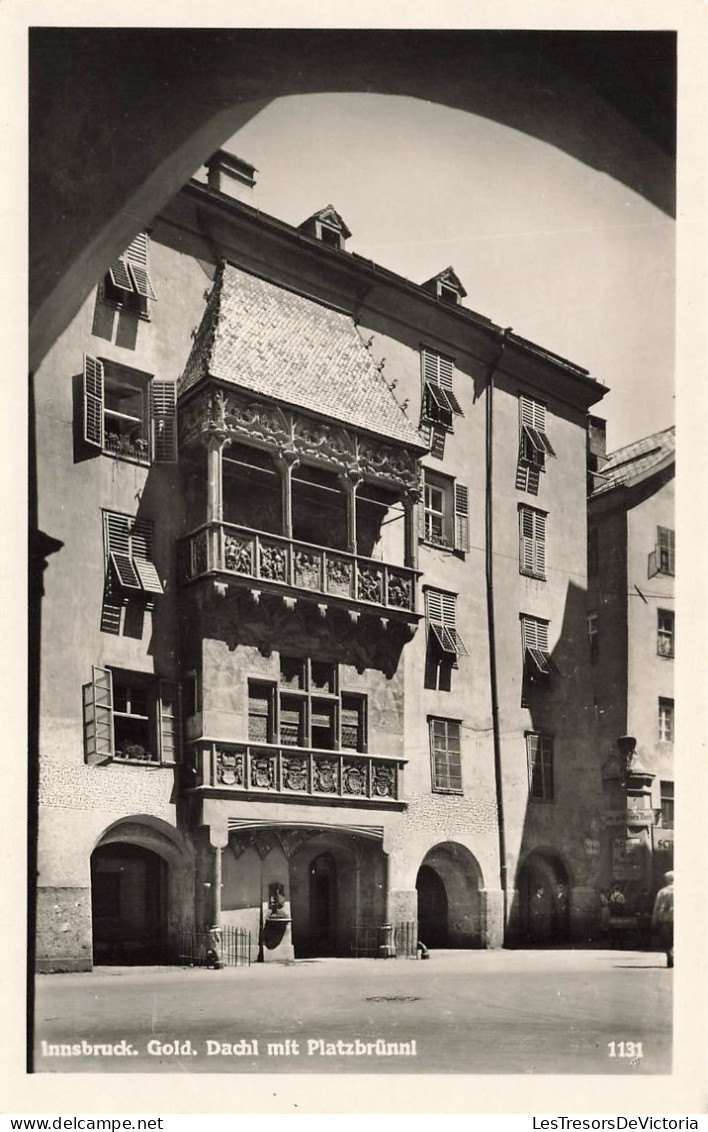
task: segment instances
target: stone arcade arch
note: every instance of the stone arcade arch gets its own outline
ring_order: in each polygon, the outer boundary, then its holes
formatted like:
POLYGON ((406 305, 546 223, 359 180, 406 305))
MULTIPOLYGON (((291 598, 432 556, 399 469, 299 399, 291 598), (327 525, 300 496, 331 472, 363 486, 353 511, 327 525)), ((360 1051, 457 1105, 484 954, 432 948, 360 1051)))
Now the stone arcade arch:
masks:
POLYGON ((427 947, 473 948, 482 946, 482 903, 481 899, 482 877, 480 866, 470 850, 457 842, 444 842, 436 845, 427 852, 418 871, 416 882, 418 897, 418 937, 427 947))
POLYGON ((549 849, 537 849, 528 854, 519 869, 517 883, 519 906, 518 934, 520 944, 533 947, 554 946, 569 939, 569 916, 571 881, 568 869, 558 853, 549 849))
POLYGON ((176 831, 158 819, 141 816, 119 821, 105 831, 96 844, 91 855, 92 934, 94 963, 111 965, 148 964, 171 962, 177 958, 180 930, 193 924, 193 866, 192 855, 176 831))

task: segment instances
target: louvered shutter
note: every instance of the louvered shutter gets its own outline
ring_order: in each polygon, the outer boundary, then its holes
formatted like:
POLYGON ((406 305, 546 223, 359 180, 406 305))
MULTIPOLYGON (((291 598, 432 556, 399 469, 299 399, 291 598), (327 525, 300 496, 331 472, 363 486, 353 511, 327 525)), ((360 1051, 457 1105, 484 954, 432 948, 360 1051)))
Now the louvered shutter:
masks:
POLYGON ((535 555, 534 572, 545 579, 546 571, 545 544, 546 534, 546 517, 542 512, 536 511, 534 514, 534 549, 535 555))
POLYGON ((134 288, 133 284, 126 261, 125 256, 121 256, 111 267, 108 274, 111 281, 115 287, 128 292, 133 292, 134 288))
POLYGON ((520 508, 520 567, 523 572, 529 574, 534 573, 534 532, 533 511, 527 507, 520 508))
POLYGON ((111 760, 114 754, 113 703, 112 676, 110 670, 93 666, 91 682, 83 686, 83 713, 85 762, 89 765, 101 765, 111 760))
POLYGON ((542 432, 546 432, 546 405, 524 394, 520 395, 520 404, 521 424, 542 432))
POLYGON ((85 354, 84 359, 83 384, 83 437, 86 443, 102 448, 104 441, 104 367, 101 361, 85 354))
POLYGON ((161 764, 166 766, 175 765, 181 761, 180 734, 179 685, 175 682, 160 679, 158 683, 158 735, 160 758, 161 764))
POLYGON ((111 513, 104 513, 106 547, 109 560, 119 584, 123 589, 134 590, 142 590, 142 584, 135 567, 133 560, 131 544, 131 532, 132 520, 127 516, 111 513))
POLYGON ((429 622, 443 623, 442 594, 438 591, 432 591, 428 590, 426 594, 426 605, 429 622))
POLYGON ((469 551, 469 495, 468 488, 462 484, 456 483, 454 487, 455 533, 455 549, 464 552, 469 551))
POLYGON ((124 257, 128 265, 137 293, 147 299, 155 300, 156 296, 148 272, 148 238, 146 233, 140 233, 131 243, 124 257))
POLYGON ((176 384, 172 382, 152 380, 151 389, 152 413, 153 447, 152 457, 154 462, 167 463, 177 462, 177 423, 176 400, 176 384))
POLYGON ((442 615, 442 619, 444 624, 448 627, 455 628, 456 618, 456 598, 454 594, 441 593, 442 615))
POLYGON ((141 583, 143 590, 148 593, 162 594, 164 591, 152 558, 152 525, 149 521, 141 519, 135 519, 132 524, 131 545, 133 565, 141 583))

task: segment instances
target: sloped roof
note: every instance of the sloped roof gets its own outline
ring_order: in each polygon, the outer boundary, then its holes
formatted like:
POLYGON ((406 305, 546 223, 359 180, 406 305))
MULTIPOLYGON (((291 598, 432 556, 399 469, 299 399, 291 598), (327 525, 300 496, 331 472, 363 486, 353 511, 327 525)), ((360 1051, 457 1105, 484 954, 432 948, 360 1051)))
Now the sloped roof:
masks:
POLYGON ((601 482, 592 495, 598 495, 621 485, 630 485, 646 475, 675 455, 675 425, 636 441, 610 454, 606 463, 600 468, 601 482))
POLYGON ((335 310, 245 272, 230 264, 224 264, 217 274, 202 322, 177 390, 180 395, 208 376, 249 391, 424 451, 427 446, 390 391, 349 315, 335 310))

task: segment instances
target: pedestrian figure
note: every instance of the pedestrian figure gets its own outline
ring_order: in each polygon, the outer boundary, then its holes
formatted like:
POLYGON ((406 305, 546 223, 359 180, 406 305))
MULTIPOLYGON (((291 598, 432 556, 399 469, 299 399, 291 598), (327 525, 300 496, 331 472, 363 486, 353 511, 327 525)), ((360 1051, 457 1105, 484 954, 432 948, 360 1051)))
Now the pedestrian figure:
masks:
POLYGON ((667 872, 664 877, 665 886, 660 889, 656 896, 652 918, 652 926, 657 930, 661 944, 661 949, 667 953, 667 968, 673 968, 674 964, 673 955, 673 882, 674 876, 673 872, 667 872))

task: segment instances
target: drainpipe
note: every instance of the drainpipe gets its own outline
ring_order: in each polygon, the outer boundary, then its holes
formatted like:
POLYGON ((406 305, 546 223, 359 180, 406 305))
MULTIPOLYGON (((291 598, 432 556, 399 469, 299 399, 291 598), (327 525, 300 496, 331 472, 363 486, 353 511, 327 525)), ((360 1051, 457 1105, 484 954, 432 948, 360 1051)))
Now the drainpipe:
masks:
POLYGON ((508 885, 506 857, 505 820, 504 810, 496 655, 493 564, 493 404, 494 378, 511 331, 510 327, 500 332, 498 352, 489 365, 486 404, 486 462, 485 515, 485 557, 490 674, 491 708, 497 809, 500 868, 500 884, 503 900, 503 932, 506 937, 508 909, 508 885))

